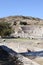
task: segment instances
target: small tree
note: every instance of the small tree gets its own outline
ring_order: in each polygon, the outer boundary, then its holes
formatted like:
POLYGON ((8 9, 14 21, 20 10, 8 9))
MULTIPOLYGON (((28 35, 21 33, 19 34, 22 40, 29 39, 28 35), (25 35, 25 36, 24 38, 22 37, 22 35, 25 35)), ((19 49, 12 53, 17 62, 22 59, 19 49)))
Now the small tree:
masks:
POLYGON ((10 23, 4 22, 0 22, 0 36, 9 36, 12 32, 12 28, 10 23))

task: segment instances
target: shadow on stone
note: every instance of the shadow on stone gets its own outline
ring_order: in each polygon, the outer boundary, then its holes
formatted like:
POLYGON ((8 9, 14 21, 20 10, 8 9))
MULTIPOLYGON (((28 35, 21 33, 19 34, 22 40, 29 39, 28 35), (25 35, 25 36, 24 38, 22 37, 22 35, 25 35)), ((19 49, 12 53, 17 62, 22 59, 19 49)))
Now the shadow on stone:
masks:
POLYGON ((11 49, 5 46, 0 46, 0 65, 23 65, 23 64, 18 58, 16 55, 17 53, 11 49), (12 57, 12 55, 13 55, 13 56, 12 57))

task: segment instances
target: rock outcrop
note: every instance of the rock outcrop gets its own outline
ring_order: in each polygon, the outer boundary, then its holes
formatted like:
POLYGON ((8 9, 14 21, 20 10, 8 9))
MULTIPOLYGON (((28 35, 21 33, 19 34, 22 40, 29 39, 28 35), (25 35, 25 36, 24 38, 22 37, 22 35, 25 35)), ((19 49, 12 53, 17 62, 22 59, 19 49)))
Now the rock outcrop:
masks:
POLYGON ((10 17, 0 18, 0 22, 7 22, 11 23, 12 27, 12 28, 14 31, 15 32, 10 35, 12 36, 17 37, 28 38, 34 39, 32 38, 39 39, 43 39, 43 19, 31 17, 21 16, 8 16, 10 17))

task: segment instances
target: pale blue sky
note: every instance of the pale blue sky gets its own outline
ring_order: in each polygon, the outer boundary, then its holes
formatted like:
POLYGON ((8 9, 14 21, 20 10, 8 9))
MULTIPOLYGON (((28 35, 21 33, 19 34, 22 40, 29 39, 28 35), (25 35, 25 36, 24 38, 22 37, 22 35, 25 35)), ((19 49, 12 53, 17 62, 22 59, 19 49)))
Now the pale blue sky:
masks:
POLYGON ((0 17, 4 17, 14 15, 18 15, 31 16, 36 17, 43 18, 43 0, 0 0, 0 17))

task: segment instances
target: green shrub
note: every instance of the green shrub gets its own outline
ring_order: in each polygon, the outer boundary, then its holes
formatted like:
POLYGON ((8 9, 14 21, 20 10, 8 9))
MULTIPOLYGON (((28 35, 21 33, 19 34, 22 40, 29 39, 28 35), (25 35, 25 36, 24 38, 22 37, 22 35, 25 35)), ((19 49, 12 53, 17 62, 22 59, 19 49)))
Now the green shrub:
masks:
POLYGON ((10 23, 4 22, 0 22, 0 36, 9 36, 12 32, 12 28, 10 23))
POLYGON ((18 23, 15 21, 14 24, 15 25, 18 23))
POLYGON ((20 22, 20 25, 27 25, 27 22, 20 22))

